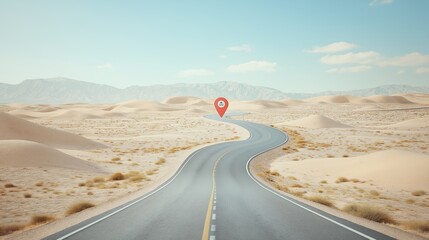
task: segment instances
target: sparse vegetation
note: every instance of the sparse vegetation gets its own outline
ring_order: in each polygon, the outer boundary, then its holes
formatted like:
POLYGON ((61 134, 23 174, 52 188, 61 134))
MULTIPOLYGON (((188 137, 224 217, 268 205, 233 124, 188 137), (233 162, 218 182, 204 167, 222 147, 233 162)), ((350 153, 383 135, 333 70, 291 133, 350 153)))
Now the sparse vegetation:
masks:
POLYGON ((410 193, 414 196, 422 196, 426 194, 426 192, 422 190, 417 190, 419 191, 414 191, 410 193))
POLYGON ((116 162, 121 160, 120 157, 114 157, 116 158, 112 158, 111 161, 116 162))
POLYGON ((10 183, 7 183, 3 186, 6 188, 11 188, 16 187, 14 184, 10 183))
POLYGON ((426 233, 427 232, 429 232, 429 221, 410 221, 402 223, 402 225, 409 229, 415 230, 426 233))
POLYGON ((154 164, 159 165, 161 165, 165 163, 166 162, 165 158, 159 158, 157 162, 154 164))
POLYGON ((349 204, 343 208, 343 211, 356 216, 368 219, 369 220, 381 223, 392 224, 396 224, 396 221, 387 213, 380 209, 370 206, 354 204, 349 204))
POLYGON ((33 195, 29 193, 25 193, 24 196, 24 198, 31 198, 32 196, 33 195))
POLYGON ((43 186, 44 183, 43 182, 39 182, 34 185, 40 187, 43 186))
POLYGON ((344 177, 339 177, 336 181, 336 183, 340 183, 349 182, 349 179, 348 179, 344 177))
POLYGON ((25 225, 19 224, 12 224, 10 225, 4 226, 0 226, 0 236, 2 236, 10 234, 16 231, 18 231, 24 229, 25 225))
POLYGON ((66 216, 67 216, 80 212, 84 210, 95 206, 95 205, 89 202, 81 202, 74 204, 68 208, 68 210, 66 212, 66 216))
POLYGON ((326 184, 328 182, 325 180, 323 180, 319 182, 322 184, 326 184))
POLYGON ((125 178, 125 177, 122 173, 118 172, 116 173, 115 173, 110 176, 110 180, 115 181, 124 180, 125 178))
POLYGON ((33 216, 31 220, 31 224, 37 225, 35 224, 40 224, 52 221, 56 218, 55 217, 48 215, 37 215, 33 216))
POLYGON ((314 202, 330 207, 334 207, 334 204, 327 198, 323 196, 317 195, 312 196, 306 197, 304 198, 310 201, 314 202))

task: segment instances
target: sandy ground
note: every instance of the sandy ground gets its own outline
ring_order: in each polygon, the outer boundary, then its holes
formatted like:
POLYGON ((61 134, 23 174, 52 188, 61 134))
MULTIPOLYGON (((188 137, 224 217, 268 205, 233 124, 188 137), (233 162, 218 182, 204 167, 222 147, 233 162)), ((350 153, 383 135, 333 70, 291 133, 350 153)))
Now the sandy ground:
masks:
MULTIPOLYGON (((405 95, 397 98, 370 97, 366 98, 352 97, 353 102, 345 96, 323 97, 296 104, 290 104, 286 107, 266 108, 263 112, 256 110, 247 115, 235 117, 237 119, 263 123, 282 130, 290 136, 290 141, 281 148, 252 161, 252 172, 272 187, 302 199, 326 199, 333 209, 343 210, 347 205, 356 204, 375 207, 387 213, 397 223, 388 225, 428 238, 429 214, 429 120, 428 95, 413 96, 409 101, 405 95), (414 228, 420 224, 425 226, 425 232, 414 228), (420 103, 409 103, 415 99, 420 103)), ((390 230, 379 229, 403 240, 409 238, 394 233, 390 230)), ((334 211, 334 214, 344 214, 339 211, 334 211)))
MULTIPOLYGON (((144 194, 172 176, 186 157, 193 151, 208 144, 247 138, 249 133, 239 127, 215 122, 202 118, 204 114, 213 112, 212 101, 189 97, 174 97, 161 102, 131 101, 108 105, 66 104, 61 106, 12 104, 0 106, 0 176, 0 227, 14 223, 27 225, 26 229, 34 228, 34 224, 28 225, 34 215, 48 215, 60 219, 38 228, 9 236, 29 239, 33 236, 43 236, 97 214, 144 194), (91 201, 96 207, 64 218, 68 206, 80 201, 91 201), (41 155, 54 156, 63 162, 61 167, 55 166, 49 158, 36 158, 41 155), (122 173, 126 179, 114 181, 109 178, 116 172, 122 173)), ((389 234, 400 239, 412 239, 401 230, 427 238, 429 233, 419 230, 416 226, 428 226, 429 216, 429 94, 407 94, 400 96, 374 96, 365 98, 346 96, 319 97, 302 101, 295 100, 267 101, 230 101, 230 111, 240 111, 250 113, 234 118, 270 125, 286 132, 291 140, 285 145, 254 160, 251 165, 252 173, 274 188, 332 213, 389 234), (346 206, 356 203, 377 208, 388 214, 395 224, 380 224, 352 216, 342 211, 346 206), (317 198, 327 200, 331 207, 310 202, 317 198)))
MULTIPOLYGON (((83 201, 90 202, 105 210, 130 200, 152 189, 172 176, 189 154, 197 149, 210 144, 247 138, 249 133, 240 127, 208 120, 202 117, 207 112, 192 105, 192 101, 184 105, 177 104, 173 98, 168 105, 153 102, 133 101, 111 105, 68 104, 55 106, 14 104, 0 106, 0 228, 15 225, 25 226, 25 231, 41 225, 31 223, 33 216, 48 216, 58 219, 64 218, 67 210, 71 205, 83 201), (113 173, 123 173, 125 180, 111 180, 113 173)), ((76 223, 92 215, 84 214, 68 223, 76 223)), ((210 104, 198 101, 209 109, 210 104)), ((16 238, 18 232, 9 236, 16 238)), ((60 224, 63 229, 67 224, 60 224)), ((101 211, 93 211, 94 215, 101 211)), ((32 234, 28 238, 36 236, 32 234)))

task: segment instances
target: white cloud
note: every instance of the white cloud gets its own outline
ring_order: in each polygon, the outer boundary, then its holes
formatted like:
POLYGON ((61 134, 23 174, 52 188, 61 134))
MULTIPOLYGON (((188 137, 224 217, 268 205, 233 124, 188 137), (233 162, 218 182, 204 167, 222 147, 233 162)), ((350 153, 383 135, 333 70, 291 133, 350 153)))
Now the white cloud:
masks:
POLYGON ((179 72, 179 77, 185 77, 183 78, 190 77, 205 77, 214 75, 215 74, 211 71, 206 69, 187 69, 189 70, 184 70, 179 72))
POLYGON ((113 68, 113 65, 110 63, 104 63, 106 64, 97 65, 96 68, 101 69, 109 69, 113 68))
POLYGON ((418 52, 413 52, 415 53, 411 53, 401 56, 383 60, 380 63, 381 66, 389 66, 406 67, 417 66, 427 64, 429 63, 429 55, 425 55, 418 52))
POLYGON ((250 62, 234 65, 230 65, 225 71, 232 72, 274 72, 276 69, 277 64, 273 62, 263 61, 250 61, 250 62))
POLYGON ((361 65, 357 66, 348 67, 334 68, 330 69, 326 72, 331 73, 355 73, 368 71, 373 68, 372 67, 367 65, 361 65))
POLYGON ((416 69, 416 73, 420 73, 421 74, 425 73, 429 73, 429 67, 423 67, 416 69))
POLYGON ((383 5, 389 4, 393 2, 393 0, 371 0, 370 4, 369 4, 370 6, 383 5))
POLYGON ((315 47, 307 52, 316 53, 330 53, 343 51, 351 49, 357 47, 356 45, 351 43, 345 42, 335 42, 328 45, 320 47, 315 47))
POLYGON ((242 52, 251 52, 252 50, 252 46, 247 44, 241 44, 243 45, 232 46, 228 48, 229 51, 242 52))
POLYGON ((344 54, 338 55, 328 55, 321 58, 320 61, 325 64, 331 65, 342 64, 370 64, 376 62, 380 59, 380 55, 376 52, 372 51, 369 51, 365 52, 360 52, 354 53, 352 52, 344 54))

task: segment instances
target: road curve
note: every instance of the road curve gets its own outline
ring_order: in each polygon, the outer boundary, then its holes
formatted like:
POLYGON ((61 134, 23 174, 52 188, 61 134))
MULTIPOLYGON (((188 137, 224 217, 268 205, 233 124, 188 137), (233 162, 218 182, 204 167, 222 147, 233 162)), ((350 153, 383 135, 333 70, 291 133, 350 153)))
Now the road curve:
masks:
POLYGON ((326 213, 268 189, 254 179, 248 171, 248 163, 254 156, 283 144, 289 139, 282 132, 264 125, 214 116, 207 116, 211 119, 236 124, 248 130, 251 136, 248 140, 222 143, 203 148, 190 155, 172 178, 158 188, 142 197, 49 236, 45 239, 141 239, 153 240, 180 239, 186 240, 195 239, 225 240, 242 239, 268 240, 273 239, 379 239, 394 239, 380 233, 326 213))

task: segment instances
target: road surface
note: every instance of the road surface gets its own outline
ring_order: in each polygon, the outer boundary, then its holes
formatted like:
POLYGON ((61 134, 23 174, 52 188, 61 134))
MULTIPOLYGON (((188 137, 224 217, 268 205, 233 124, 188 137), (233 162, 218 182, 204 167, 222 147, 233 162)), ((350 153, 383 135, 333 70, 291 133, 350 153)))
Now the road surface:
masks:
POLYGON ((216 116, 208 116, 212 119, 232 123, 244 127, 252 134, 248 140, 216 144, 203 148, 190 155, 175 175, 168 181, 152 192, 140 198, 50 236, 45 239, 109 239, 180 240, 204 239, 217 240, 251 239, 260 240, 283 239, 325 239, 329 240, 342 239, 393 239, 380 233, 331 215, 277 193, 265 187, 254 179, 248 171, 248 162, 254 156, 281 145, 287 141, 288 137, 280 131, 263 125, 226 118, 221 119, 216 116))

